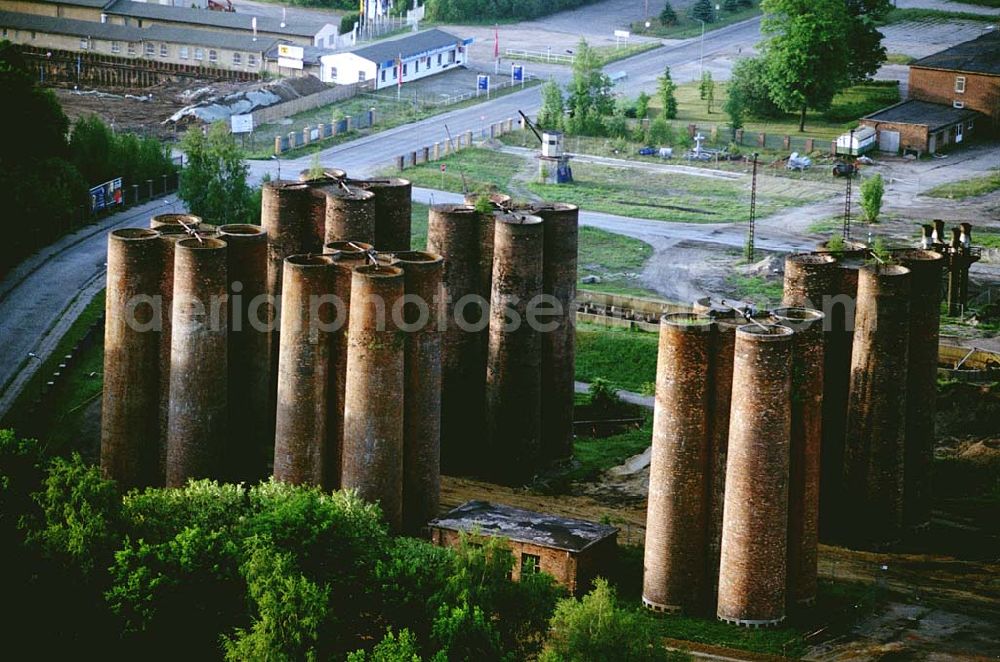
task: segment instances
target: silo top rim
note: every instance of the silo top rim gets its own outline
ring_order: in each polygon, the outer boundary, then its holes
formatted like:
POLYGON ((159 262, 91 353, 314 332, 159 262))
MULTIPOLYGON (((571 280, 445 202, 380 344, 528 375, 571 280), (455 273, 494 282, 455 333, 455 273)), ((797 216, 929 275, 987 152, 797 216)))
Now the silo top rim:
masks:
POLYGON ((755 342, 765 342, 786 340, 793 335, 794 331, 788 327, 770 324, 747 324, 738 327, 737 334, 755 342))
POLYGON ((361 187, 403 187, 412 185, 409 179, 392 177, 390 178, 375 178, 357 179, 347 178, 346 182, 350 185, 361 187))
POLYGON ((541 217, 530 214, 526 214, 507 212, 498 212, 494 214, 496 221, 511 225, 532 226, 542 224, 543 220, 541 217))
POLYGON ((900 265, 866 265, 861 269, 881 277, 901 277, 910 274, 910 269, 900 265))
POLYGON ((183 248, 193 250, 219 250, 227 248, 226 242, 220 239, 210 238, 190 238, 177 241, 177 248, 183 248))
POLYGON ((266 235, 266 231, 260 226, 249 224, 228 224, 219 227, 220 234, 225 235, 252 236, 259 236, 266 235))
POLYGON ((825 315, 820 311, 814 309, 802 307, 783 307, 772 310, 772 315, 779 320, 789 320, 799 322, 803 322, 818 321, 824 319, 825 315))
POLYGON ((354 269, 354 273, 363 275, 370 278, 394 278, 402 276, 403 270, 397 267, 384 264, 366 264, 368 265, 359 266, 354 269))
POLYGON ((331 187, 323 189, 327 196, 337 198, 355 200, 361 200, 365 201, 373 199, 375 196, 374 192, 355 186, 349 186, 347 191, 340 187, 331 187))
POLYGON ((713 319, 707 315, 692 313, 669 313, 661 317, 661 323, 667 326, 683 329, 696 329, 701 330, 712 325, 713 319))
POLYGON ((804 253, 789 256, 789 260, 795 263, 804 264, 811 264, 815 265, 822 264, 832 264, 837 261, 835 256, 829 253, 804 253))
POLYGON ((424 251, 401 251, 393 254, 397 261, 404 263, 411 263, 430 264, 443 262, 443 257, 437 254, 424 251))
POLYGON ((437 212, 447 214, 474 214, 479 215, 474 206, 468 204, 456 203, 440 203, 431 206, 431 210, 437 212))
POLYGON ((324 251, 336 251, 345 254, 359 254, 364 253, 372 249, 372 245, 364 242, 347 240, 349 241, 339 241, 329 242, 324 245, 324 251))
POLYGON ((111 236, 115 239, 121 241, 132 241, 153 239, 157 238, 161 235, 157 230, 145 228, 125 228, 111 231, 111 236))
POLYGON ((944 255, 935 251, 923 249, 903 249, 905 250, 893 251, 893 256, 904 263, 908 262, 928 264, 944 260, 944 255))
POLYGON ((298 267, 320 267, 332 265, 332 260, 329 255, 315 254, 295 254, 285 258, 285 263, 298 267))

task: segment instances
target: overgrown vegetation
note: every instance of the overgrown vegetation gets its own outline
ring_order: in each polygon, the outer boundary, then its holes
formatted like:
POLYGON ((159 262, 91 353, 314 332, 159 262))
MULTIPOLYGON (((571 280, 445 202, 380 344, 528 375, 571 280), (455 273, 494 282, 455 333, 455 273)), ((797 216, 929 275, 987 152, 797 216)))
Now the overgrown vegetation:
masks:
POLYGON ((5 120, 11 129, 0 147, 0 195, 11 212, 0 254, 0 275, 36 249, 92 220, 92 207, 88 189, 121 176, 124 192, 131 193, 131 185, 153 179, 160 186, 161 176, 175 171, 168 154, 156 139, 114 133, 95 116, 79 120, 70 133, 70 123, 52 91, 36 85, 37 76, 11 42, 0 41, 0 89, 4 92, 5 120))
POLYGON ((924 195, 932 197, 954 199, 962 199, 984 195, 1000 189, 1000 169, 996 169, 986 175, 949 183, 937 186, 925 192, 924 195))
POLYGON ((579 233, 578 276, 581 280, 589 276, 595 276, 601 280, 596 283, 581 284, 580 287, 591 290, 628 295, 649 295, 650 291, 638 285, 637 278, 654 252, 650 245, 640 240, 588 226, 580 226, 579 233))
POLYGON ((186 132, 180 146, 187 155, 187 163, 181 174, 178 195, 186 204, 190 212, 216 225, 235 223, 260 223, 260 200, 246 182, 249 169, 235 140, 225 123, 219 122, 212 125, 206 135, 196 130, 186 132))
POLYGON ((496 21, 518 20, 519 21, 532 19, 589 4, 596 0, 557 0, 547 3, 535 2, 531 0, 513 0, 503 3, 493 3, 482 0, 426 0, 426 20, 444 23, 492 23, 496 21))
POLYGON ((864 214, 864 220, 870 223, 876 223, 881 213, 882 203, 885 188, 881 174, 877 173, 874 176, 866 178, 862 183, 861 188, 861 196, 860 205, 864 214))
POLYGON ((647 383, 655 381, 658 339, 658 334, 582 324, 577 327, 576 348, 576 380, 589 383, 602 378, 613 388, 637 392, 647 383))
POLYGON ((7 617, 9 645, 28 644, 39 657, 60 657, 84 650, 98 650, 111 659, 154 654, 161 658, 294 659, 340 659, 356 649, 372 647, 390 628, 428 659, 526 660, 541 649, 556 602, 563 594, 548 574, 529 574, 518 583, 507 578, 515 561, 503 539, 465 541, 455 550, 439 548, 416 539, 388 537, 377 508, 347 493, 324 494, 317 489, 269 483, 248 487, 199 481, 180 489, 150 489, 124 494, 78 457, 46 459, 36 441, 19 439, 8 429, 0 433, 0 522, 5 596, 19 605, 7 617))

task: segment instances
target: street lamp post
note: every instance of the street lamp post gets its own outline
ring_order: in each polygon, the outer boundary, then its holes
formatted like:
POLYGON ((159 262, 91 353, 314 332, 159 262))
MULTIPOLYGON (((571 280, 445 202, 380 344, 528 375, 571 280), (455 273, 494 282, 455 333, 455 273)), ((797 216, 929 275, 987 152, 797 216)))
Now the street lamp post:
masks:
POLYGON ((700 56, 699 60, 700 70, 700 76, 703 75, 704 44, 705 26, 705 21, 701 19, 695 19, 700 22, 702 28, 700 42, 700 56))
POLYGON ((277 178, 280 182, 281 179, 280 160, 277 155, 272 155, 271 158, 275 160, 277 164, 277 178))

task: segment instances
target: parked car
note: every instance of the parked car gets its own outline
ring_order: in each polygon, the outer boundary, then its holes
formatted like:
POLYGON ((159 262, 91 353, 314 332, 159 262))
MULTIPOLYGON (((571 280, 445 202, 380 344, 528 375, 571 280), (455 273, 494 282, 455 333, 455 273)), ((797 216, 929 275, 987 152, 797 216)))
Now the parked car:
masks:
POLYGON ((638 149, 638 154, 644 156, 652 156, 657 154, 657 149, 651 146, 646 146, 638 149))

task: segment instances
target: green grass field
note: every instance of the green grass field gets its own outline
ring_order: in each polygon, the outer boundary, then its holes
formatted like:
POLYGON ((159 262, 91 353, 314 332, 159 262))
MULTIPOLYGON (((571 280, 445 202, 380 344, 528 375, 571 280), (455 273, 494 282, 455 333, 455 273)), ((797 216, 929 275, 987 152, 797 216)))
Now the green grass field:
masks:
MULTIPOLYGON (((652 16, 648 19, 651 26, 647 29, 643 21, 632 23, 631 28, 634 33, 674 39, 683 39, 702 35, 703 26, 701 22, 689 16, 686 9, 678 7, 674 7, 678 19, 676 23, 669 25, 662 24, 657 16, 652 16)), ((714 22, 704 23, 704 31, 709 32, 754 17, 760 14, 759 2, 755 1, 753 7, 743 8, 733 12, 723 11, 716 12, 717 18, 714 22)))
POLYGON ((984 176, 972 178, 938 186, 927 191, 924 195, 937 198, 958 199, 981 196, 1000 189, 1000 168, 984 176))
MULTIPOLYGON (((830 109, 826 111, 808 111, 806 118, 805 131, 800 134, 798 130, 798 116, 792 113, 780 118, 747 118, 744 128, 745 134, 763 133, 830 140, 851 128, 856 127, 858 118, 899 101, 899 85, 887 85, 881 82, 870 82, 847 88, 835 96, 830 109)), ((712 112, 709 112, 707 102, 700 99, 697 81, 678 85, 675 95, 678 105, 678 113, 675 123, 682 126, 693 123, 705 129, 709 124, 728 125, 728 117, 722 110, 726 97, 727 84, 716 80, 712 112)), ((655 94, 650 104, 651 117, 658 115, 663 107, 655 94)))
POLYGON ((601 283, 586 284, 586 289, 624 295, 647 296, 654 293, 638 285, 637 277, 653 254, 652 247, 641 240, 583 225, 580 229, 578 261, 578 279, 592 274, 601 278, 601 283))
POLYGON ((658 334, 582 324, 577 328, 576 363, 576 377, 578 381, 590 382, 598 378, 606 379, 614 388, 637 392, 648 389, 650 384, 655 382, 658 340, 658 334))
POLYGON ((462 193, 466 184, 470 192, 484 189, 491 185, 504 192, 509 192, 513 176, 526 165, 522 157, 479 148, 467 148, 435 162, 421 164, 415 167, 407 168, 402 175, 408 179, 416 186, 462 193), (441 172, 441 164, 445 164, 446 170, 441 172))

